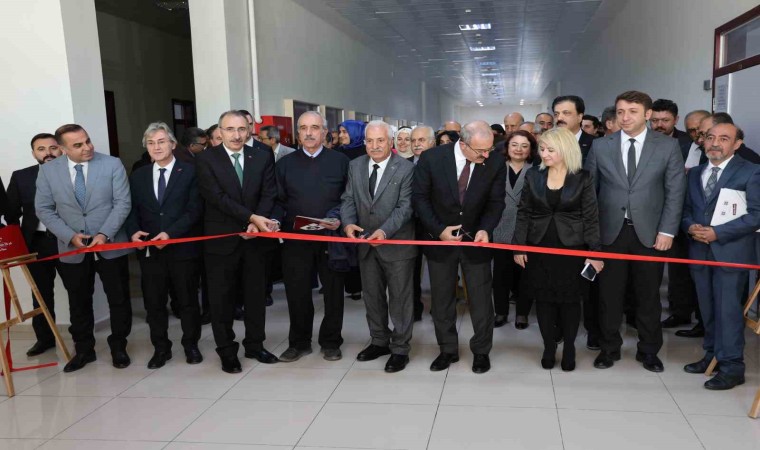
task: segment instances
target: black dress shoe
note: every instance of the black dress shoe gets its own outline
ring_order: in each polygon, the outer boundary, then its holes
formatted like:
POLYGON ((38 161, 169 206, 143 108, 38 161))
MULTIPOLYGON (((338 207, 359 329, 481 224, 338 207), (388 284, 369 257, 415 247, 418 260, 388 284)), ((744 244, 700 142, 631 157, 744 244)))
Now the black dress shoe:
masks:
POLYGON ((278 358, 273 354, 262 348, 261 350, 246 350, 244 354, 245 357, 251 359, 255 359, 264 364, 274 364, 279 362, 278 358))
POLYGON ((509 318, 505 315, 495 315, 494 322, 494 327, 497 328, 504 326, 507 322, 509 318))
POLYGON ((656 355, 652 354, 648 354, 637 351, 636 356, 636 360, 642 363, 644 368, 649 371, 659 373, 664 371, 664 367, 662 362, 656 355))
POLYGON ((360 352, 357 356, 357 360, 363 362, 367 361, 371 361, 383 356, 391 354, 390 348, 371 344, 360 352))
POLYGON ((349 298, 355 301, 361 300, 362 296, 361 297, 361 292, 357 292, 359 293, 351 293, 349 296, 349 298))
POLYGON ((692 328, 688 330, 679 330, 675 332, 675 335, 679 337, 692 338, 701 338, 705 336, 705 330, 702 324, 699 323, 692 328))
POLYGON ((201 315, 200 320, 202 325, 205 325, 211 323, 210 311, 206 311, 201 315))
POLYGON ((472 367, 472 371, 477 374, 481 374, 485 373, 489 371, 491 367, 489 355, 485 354, 475 354, 472 367))
POLYGON ((385 366, 384 370, 388 373, 395 373, 404 370, 409 361, 409 357, 406 355, 392 354, 385 366))
POLYGON ((52 348, 55 348, 56 346, 55 342, 49 343, 42 342, 38 340, 26 353, 27 356, 31 357, 39 355, 52 348))
POLYGON ((198 364, 203 361, 203 357, 197 346, 192 346, 194 347, 189 347, 185 348, 185 352, 186 360, 187 364, 198 364))
POLYGON ((705 373, 711 361, 705 358, 701 360, 693 363, 688 364, 684 366, 684 371, 688 373, 695 374, 701 374, 705 373))
POLYGON ((543 369, 549 370, 554 368, 556 361, 554 358, 542 358, 541 361, 541 365, 543 369))
POLYGON ((528 328, 529 324, 527 316, 521 316, 517 315, 515 319, 515 328, 519 330, 523 330, 527 328, 528 328))
POLYGON ((691 322, 690 318, 678 317, 680 316, 672 315, 662 321, 662 328, 673 328, 678 327, 684 325, 689 325, 691 322))
POLYGON ((242 372, 241 364, 237 356, 232 356, 226 356, 220 357, 222 366, 222 370, 227 373, 232 373, 230 374, 238 373, 242 372))
POLYGON ((620 360, 621 357, 619 352, 609 353, 602 351, 597 357, 594 362, 594 367, 598 369, 606 369, 612 367, 614 364, 614 362, 620 360))
POLYGON ((745 379, 743 375, 739 376, 732 376, 726 375, 722 373, 718 373, 718 374, 709 380, 704 383, 704 388, 711 390, 728 390, 745 383, 745 379))
POLYGON ((164 366, 166 362, 172 358, 172 354, 171 351, 156 351, 153 356, 149 361, 147 367, 149 369, 157 369, 164 366))
POLYGON ((596 351, 600 350, 600 345, 597 337, 589 335, 587 338, 587 341, 586 348, 593 351, 596 351))
POLYGON ((111 355, 112 353, 112 363, 115 368, 122 369, 128 367, 131 363, 130 358, 125 350, 112 350, 111 355))
POLYGON ((459 356, 455 354, 445 353, 442 352, 433 362, 430 367, 430 371, 440 371, 445 370, 449 368, 450 364, 455 363, 459 361, 459 356))
POLYGON ((414 322, 418 322, 422 321, 422 312, 417 313, 416 311, 414 314, 414 322))
POLYGON ((269 294, 266 295, 265 305, 268 307, 273 305, 273 299, 271 295, 269 294))
POLYGON ((90 352, 86 353, 78 353, 74 355, 71 359, 65 366, 63 370, 65 373, 69 373, 80 370, 84 367, 89 363, 96 361, 96 356, 95 352, 90 352))
POLYGON ((564 356, 560 364, 562 371, 567 372, 574 371, 574 370, 576 366, 575 359, 565 359, 564 356))

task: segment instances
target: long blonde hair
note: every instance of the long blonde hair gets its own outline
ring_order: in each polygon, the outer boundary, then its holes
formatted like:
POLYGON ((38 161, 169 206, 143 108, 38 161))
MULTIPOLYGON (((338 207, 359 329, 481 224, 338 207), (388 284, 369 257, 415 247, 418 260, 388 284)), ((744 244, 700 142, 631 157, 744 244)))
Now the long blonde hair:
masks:
MULTIPOLYGON (((554 128, 543 133, 539 138, 539 145, 542 143, 558 152, 562 157, 569 173, 578 173, 582 168, 582 154, 577 140, 574 134, 565 128, 554 128)), ((542 160, 540 167, 542 170, 546 168, 542 160)))

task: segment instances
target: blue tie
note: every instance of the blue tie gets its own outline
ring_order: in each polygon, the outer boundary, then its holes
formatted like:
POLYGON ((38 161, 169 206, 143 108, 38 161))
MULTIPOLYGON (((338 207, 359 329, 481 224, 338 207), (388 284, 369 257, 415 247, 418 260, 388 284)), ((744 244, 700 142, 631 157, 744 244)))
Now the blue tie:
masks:
POLYGON ((74 186, 74 191, 75 197, 77 201, 81 208, 84 208, 86 195, 86 189, 84 176, 83 171, 83 164, 76 164, 75 167, 76 172, 74 186))
POLYGON ((165 168, 160 168, 159 171, 160 173, 158 183, 157 196, 158 204, 162 204, 164 197, 166 186, 165 174, 166 170, 165 168))

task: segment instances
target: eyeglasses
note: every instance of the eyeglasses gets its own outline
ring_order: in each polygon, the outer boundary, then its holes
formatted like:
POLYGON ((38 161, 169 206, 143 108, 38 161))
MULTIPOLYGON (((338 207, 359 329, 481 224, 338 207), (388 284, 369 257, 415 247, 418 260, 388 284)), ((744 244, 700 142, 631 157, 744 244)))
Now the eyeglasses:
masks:
POLYGON ((237 132, 241 134, 246 133, 248 132, 248 128, 244 127, 236 128, 232 127, 228 127, 226 128, 222 128, 220 129, 228 133, 233 133, 237 132))
POLYGON ((206 147, 207 145, 207 143, 205 142, 193 142, 191 145, 206 147))
POLYGON ((477 149, 473 147, 469 144, 469 143, 465 142, 464 143, 468 148, 474 152, 479 155, 481 155, 492 152, 495 148, 494 146, 489 147, 491 148, 485 149, 477 149))

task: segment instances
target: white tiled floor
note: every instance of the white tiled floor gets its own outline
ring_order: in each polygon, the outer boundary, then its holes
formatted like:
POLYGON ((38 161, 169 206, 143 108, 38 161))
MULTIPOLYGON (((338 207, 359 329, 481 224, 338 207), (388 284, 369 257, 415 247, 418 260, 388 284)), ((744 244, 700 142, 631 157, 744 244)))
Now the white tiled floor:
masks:
MULTIPOLYGON (((363 303, 347 299, 341 362, 324 362, 315 343, 313 354, 293 364, 262 365, 241 357, 244 373, 231 375, 221 372, 209 326, 205 326, 200 347, 206 359, 201 365, 187 366, 178 341, 181 332, 178 321, 172 317, 170 335, 175 341, 174 360, 155 372, 144 367, 152 353, 140 299, 134 300, 135 321, 128 349, 134 363, 125 370, 113 369, 105 340, 108 330, 98 330, 98 361, 75 374, 62 374, 61 366, 13 374, 18 395, 10 400, 0 395, 0 450, 42 449, 47 450, 177 450, 478 449, 726 449, 760 449, 760 423, 745 416, 760 382, 760 347, 756 336, 747 334, 747 384, 728 392, 710 392, 701 387, 706 377, 683 373, 682 366, 701 357, 700 341, 674 337, 672 330, 665 331, 665 344, 660 354, 667 368, 661 375, 648 372, 634 361, 636 333, 626 329, 622 361, 604 372, 591 367, 596 353, 586 350, 583 331, 577 341, 577 371, 544 370, 540 367, 541 341, 534 317, 528 330, 517 331, 512 324, 496 329, 491 373, 473 375, 467 339, 473 334, 469 316, 463 307, 459 321, 461 360, 445 372, 433 373, 427 368, 438 352, 429 313, 415 327, 410 366, 399 374, 383 373, 385 358, 361 364, 354 358, 369 341, 363 303)), ((278 354, 287 347, 288 316, 282 286, 275 287, 275 306, 268 308, 266 348, 278 354)), ((23 333, 12 342, 16 366, 56 360, 52 353, 28 360, 23 353, 34 341, 23 333)), ((316 294, 315 337, 321 320, 321 299, 316 294)))

